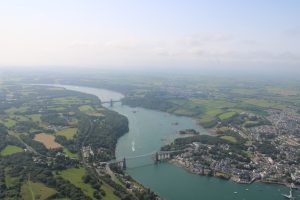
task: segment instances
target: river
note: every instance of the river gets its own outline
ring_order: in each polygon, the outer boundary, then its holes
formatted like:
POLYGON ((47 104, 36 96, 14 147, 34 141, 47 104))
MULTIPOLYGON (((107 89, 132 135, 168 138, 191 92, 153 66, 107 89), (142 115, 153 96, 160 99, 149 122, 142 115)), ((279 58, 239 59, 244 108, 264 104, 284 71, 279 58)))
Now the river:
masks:
MULTIPOLYGON (((213 177, 208 177, 192 174, 181 168, 168 163, 162 163, 154 166, 151 156, 134 159, 127 159, 127 167, 128 165, 127 173, 132 177, 164 198, 168 200, 230 200, 234 199, 245 200, 280 200, 284 199, 282 193, 288 194, 288 188, 277 185, 271 185, 259 183, 254 183, 250 185, 245 185, 223 180, 213 177)), ((157 151, 160 147, 178 137, 177 131, 184 129, 191 128, 198 130, 202 134, 208 134, 206 130, 196 124, 192 118, 177 116, 162 112, 141 108, 132 108, 116 102, 111 108, 107 104, 107 108, 111 109, 127 117, 129 121, 129 132, 119 139, 116 148, 116 157, 120 159, 124 157, 131 157, 148 154, 157 151)), ((103 101, 116 100, 123 98, 123 94, 107 90, 93 88, 61 85, 56 85, 67 89, 95 95, 103 101)), ((295 197, 300 198, 298 190, 295 197)))

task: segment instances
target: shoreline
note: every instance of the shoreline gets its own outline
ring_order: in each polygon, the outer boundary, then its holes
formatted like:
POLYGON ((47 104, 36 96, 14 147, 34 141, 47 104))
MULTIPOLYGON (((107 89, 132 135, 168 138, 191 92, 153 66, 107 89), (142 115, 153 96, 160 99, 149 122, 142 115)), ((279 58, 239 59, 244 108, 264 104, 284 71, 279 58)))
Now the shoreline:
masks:
MULTIPOLYGON (((168 163, 176 166, 179 167, 192 174, 199 175, 197 176, 213 177, 227 181, 231 181, 238 184, 245 184, 245 185, 249 184, 249 185, 253 183, 260 183, 272 185, 277 185, 284 186, 289 188, 291 187, 288 183, 276 182, 267 181, 261 180, 255 180, 251 182, 245 183, 247 182, 240 182, 235 180, 231 178, 228 179, 224 178, 220 177, 222 176, 209 175, 196 173, 188 169, 187 167, 180 163, 175 159, 172 159, 168 161, 168 163)), ((300 187, 293 187, 293 189, 300 191, 300 187)))

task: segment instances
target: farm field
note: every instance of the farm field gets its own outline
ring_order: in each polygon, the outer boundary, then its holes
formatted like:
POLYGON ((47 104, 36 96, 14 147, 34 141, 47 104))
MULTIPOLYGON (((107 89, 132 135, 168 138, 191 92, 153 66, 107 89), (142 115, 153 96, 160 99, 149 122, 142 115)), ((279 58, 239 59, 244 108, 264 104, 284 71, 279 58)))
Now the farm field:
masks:
POLYGON ((91 106, 87 105, 82 105, 84 106, 80 106, 79 109, 81 112, 93 112, 94 110, 91 106))
POLYGON ((0 155, 2 156, 6 156, 11 155, 15 153, 23 152, 23 149, 17 146, 12 145, 8 145, 1 151, 0 155))
POLYGON ((218 116, 221 121, 227 120, 231 118, 236 115, 236 112, 230 111, 231 112, 226 112, 221 114, 221 115, 218 116))
POLYGON ((15 126, 16 125, 16 121, 9 118, 7 119, 0 120, 0 123, 3 123, 7 128, 11 128, 15 126))
POLYGON ((11 177, 8 173, 8 168, 6 168, 5 171, 5 183, 7 188, 10 188, 15 186, 16 184, 17 182, 18 184, 19 178, 17 177, 11 177))
POLYGON ((113 194, 113 189, 108 185, 104 183, 101 187, 105 192, 106 196, 105 194, 104 200, 119 200, 121 199, 113 194))
POLYGON ((28 110, 28 107, 26 106, 23 106, 19 107, 13 107, 5 110, 6 113, 11 115, 16 113, 19 112, 17 113, 22 113, 28 110))
POLYGON ((43 133, 42 133, 35 135, 34 140, 40 142, 48 149, 55 149, 63 147, 59 144, 60 143, 55 142, 55 137, 52 135, 47 134, 43 133))
POLYGON ((32 115, 28 115, 28 116, 33 122, 37 122, 40 123, 41 121, 41 115, 39 114, 34 114, 32 115))
POLYGON ((77 132, 77 128, 65 128, 67 129, 63 129, 57 132, 56 135, 60 135, 66 137, 66 139, 71 140, 69 139, 73 139, 77 132))
POLYGON ((222 136, 221 139, 223 139, 233 143, 236 143, 237 141, 237 139, 235 137, 231 136, 222 136))
POLYGON ((65 146, 63 149, 63 152, 71 158, 78 159, 79 159, 79 156, 76 154, 69 151, 71 150, 68 150, 65 146))
POLYGON ((90 116, 99 117, 104 115, 100 112, 101 111, 95 109, 91 106, 87 105, 82 105, 84 106, 81 106, 78 108, 80 111, 85 113, 90 116))
POLYGON ((93 192, 95 191, 90 184, 88 184, 84 183, 82 179, 86 174, 86 170, 83 168, 71 168, 59 172, 59 176, 60 176, 66 180, 70 181, 72 184, 79 188, 81 188, 83 192, 89 196, 89 197, 94 198, 93 196, 93 192))
POLYGON ((37 183, 30 181, 28 181, 22 185, 21 189, 21 193, 22 199, 29 200, 45 200, 57 193, 57 191, 53 189, 48 187, 41 183, 37 183))

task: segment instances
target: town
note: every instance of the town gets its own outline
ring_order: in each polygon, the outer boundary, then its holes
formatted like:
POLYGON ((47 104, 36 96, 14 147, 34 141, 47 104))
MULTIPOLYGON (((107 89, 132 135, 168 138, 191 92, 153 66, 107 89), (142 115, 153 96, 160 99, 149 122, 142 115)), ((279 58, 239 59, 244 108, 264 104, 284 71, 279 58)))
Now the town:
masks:
MULTIPOLYGON (((239 183, 251 183, 255 181, 260 181, 268 183, 276 183, 299 188, 300 180, 299 152, 300 128, 300 115, 292 109, 280 110, 270 109, 266 118, 270 123, 267 125, 263 125, 246 128, 245 126, 228 124, 227 133, 217 133, 218 141, 211 142, 203 140, 200 142, 192 142, 182 148, 182 152, 174 157, 171 161, 176 164, 185 168, 190 172, 202 175, 207 175, 220 177, 226 179, 230 179, 239 183)), ((179 146, 180 141, 185 139, 177 139, 172 146, 179 146)), ((198 136, 194 137, 195 141, 199 140, 198 136)), ((240 115, 249 115, 251 114, 243 113, 240 115)))

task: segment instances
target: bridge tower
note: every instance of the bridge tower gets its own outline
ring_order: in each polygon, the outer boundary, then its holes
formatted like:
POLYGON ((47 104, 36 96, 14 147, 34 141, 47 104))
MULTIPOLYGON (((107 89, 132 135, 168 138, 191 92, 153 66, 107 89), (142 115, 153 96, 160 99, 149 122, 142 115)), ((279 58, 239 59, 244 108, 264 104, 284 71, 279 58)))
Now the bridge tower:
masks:
POLYGON ((126 165, 126 158, 124 156, 123 160, 122 169, 125 170, 126 170, 127 166, 126 165))
POLYGON ((159 153, 157 151, 155 154, 155 163, 156 165, 159 161, 159 153))
POLYGON ((111 98, 110 103, 110 107, 113 107, 113 100, 111 98))

